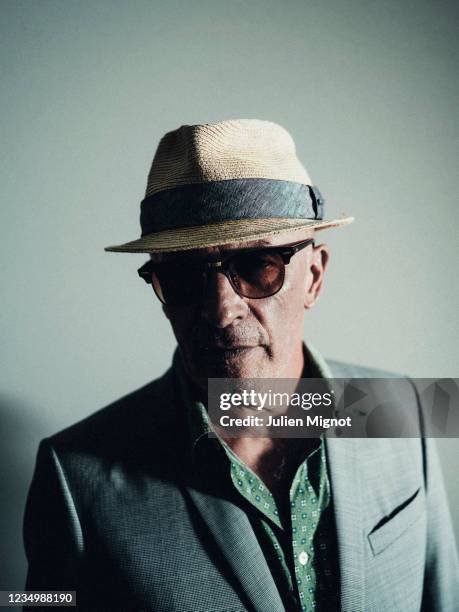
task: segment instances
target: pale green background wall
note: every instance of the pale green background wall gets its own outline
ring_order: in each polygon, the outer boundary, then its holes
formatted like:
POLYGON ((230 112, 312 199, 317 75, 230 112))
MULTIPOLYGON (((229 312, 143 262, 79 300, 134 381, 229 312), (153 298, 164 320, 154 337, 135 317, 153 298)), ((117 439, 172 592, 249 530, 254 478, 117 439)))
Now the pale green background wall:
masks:
MULTIPOLYGON (((458 377, 458 225, 457 18, 455 2, 396 1, 190 0, 161 2, 141 0, 1 0, 1 205, 2 327, 0 483, 0 589, 22 588, 25 568, 20 532, 24 502, 39 439, 90 413, 161 373, 168 366, 174 342, 157 302, 135 276, 144 256, 105 254, 102 247, 138 236, 138 209, 150 160, 161 134, 184 123, 210 122, 235 117, 272 119, 286 126, 296 139, 300 156, 327 199, 329 214, 352 213, 358 218, 354 226, 324 234, 334 253, 325 291, 316 311, 307 316, 305 333, 326 356, 408 373, 413 376, 458 377)), ((453 514, 459 532, 458 441, 441 444, 453 514)))

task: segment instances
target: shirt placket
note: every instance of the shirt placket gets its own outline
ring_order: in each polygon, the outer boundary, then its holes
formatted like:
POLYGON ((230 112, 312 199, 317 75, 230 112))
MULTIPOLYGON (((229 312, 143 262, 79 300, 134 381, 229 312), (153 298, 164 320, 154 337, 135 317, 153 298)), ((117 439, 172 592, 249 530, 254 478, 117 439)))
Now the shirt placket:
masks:
POLYGON ((322 458, 324 455, 321 449, 319 490, 318 497, 308 477, 308 461, 304 462, 300 467, 294 480, 290 491, 292 543, 295 577, 301 609, 306 611, 315 609, 317 604, 316 591, 318 587, 317 582, 317 561, 314 540, 321 514, 321 509, 328 505, 329 497, 329 488, 322 458))

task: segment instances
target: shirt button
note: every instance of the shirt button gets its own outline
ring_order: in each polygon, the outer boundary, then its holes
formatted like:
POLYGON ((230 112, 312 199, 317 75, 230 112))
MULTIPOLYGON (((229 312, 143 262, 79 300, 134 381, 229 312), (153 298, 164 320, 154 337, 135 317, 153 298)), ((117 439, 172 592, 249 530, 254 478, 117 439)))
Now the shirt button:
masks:
POLYGON ((299 563, 304 566, 305 565, 308 563, 309 557, 307 553, 308 552, 302 551, 298 556, 299 563))

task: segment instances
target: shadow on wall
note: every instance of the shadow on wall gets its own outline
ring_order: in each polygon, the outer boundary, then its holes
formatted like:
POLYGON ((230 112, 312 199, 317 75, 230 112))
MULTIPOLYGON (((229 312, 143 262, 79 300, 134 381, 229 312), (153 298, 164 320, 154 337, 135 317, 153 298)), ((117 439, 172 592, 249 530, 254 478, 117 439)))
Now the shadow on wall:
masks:
POLYGON ((22 528, 23 516, 26 499, 33 472, 38 443, 46 431, 50 431, 49 424, 37 417, 39 411, 33 409, 30 405, 26 406, 16 398, 10 398, 3 395, 0 399, 0 430, 1 434, 0 453, 0 590, 20 590, 24 588, 26 572, 26 559, 23 547, 22 528))

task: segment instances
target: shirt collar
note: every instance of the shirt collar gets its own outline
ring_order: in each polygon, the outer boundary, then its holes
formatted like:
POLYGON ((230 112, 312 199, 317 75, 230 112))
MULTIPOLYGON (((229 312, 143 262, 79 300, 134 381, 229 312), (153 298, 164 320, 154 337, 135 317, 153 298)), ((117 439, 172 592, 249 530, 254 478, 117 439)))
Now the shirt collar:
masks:
POLYGON ((307 344, 303 342, 303 348, 305 364, 305 370, 309 365, 310 378, 322 378, 329 379, 333 378, 332 372, 324 358, 317 348, 309 341, 307 344))

